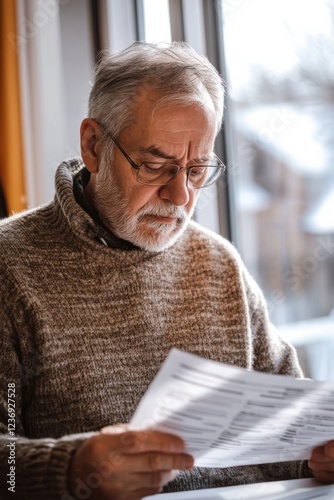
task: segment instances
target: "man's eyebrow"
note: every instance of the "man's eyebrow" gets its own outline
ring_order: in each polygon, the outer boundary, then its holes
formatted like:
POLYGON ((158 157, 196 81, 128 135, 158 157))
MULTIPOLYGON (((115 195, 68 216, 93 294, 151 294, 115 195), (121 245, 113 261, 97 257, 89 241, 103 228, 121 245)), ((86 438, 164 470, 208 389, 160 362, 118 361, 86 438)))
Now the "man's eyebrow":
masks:
MULTIPOLYGON (((177 161, 176 157, 174 156, 169 155, 165 153, 157 147, 155 146, 144 147, 139 149, 138 152, 141 154, 149 154, 158 158, 160 158, 177 161)), ((204 155, 203 158, 196 158, 191 161, 198 161, 199 163, 203 161, 207 160, 213 155, 211 154, 207 155, 204 155)))
POLYGON ((168 154, 163 152, 162 150, 155 146, 148 146, 150 147, 141 148, 137 151, 140 153, 149 154, 158 158, 160 158, 172 160, 176 160, 175 156, 168 155, 168 154))

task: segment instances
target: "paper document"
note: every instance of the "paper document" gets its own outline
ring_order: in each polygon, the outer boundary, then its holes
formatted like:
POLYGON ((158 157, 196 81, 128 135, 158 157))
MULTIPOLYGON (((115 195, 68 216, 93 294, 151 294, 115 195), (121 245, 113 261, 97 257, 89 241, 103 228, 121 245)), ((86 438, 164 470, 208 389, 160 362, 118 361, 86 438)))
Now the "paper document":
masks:
POLYGON ((259 483, 217 488, 205 489, 193 491, 187 491, 171 493, 164 493, 144 498, 150 500, 246 500, 333 500, 334 496, 334 485, 323 485, 311 479, 298 479, 296 480, 289 480, 273 482, 259 483))
POLYGON ((316 446, 334 439, 334 383, 295 379, 291 377, 249 371, 205 359, 173 349, 166 359, 156 377, 141 401, 130 423, 132 428, 141 429, 151 428, 178 435, 185 440, 187 452, 194 456, 196 466, 207 467, 225 467, 306 459, 310 457, 311 450, 316 446))

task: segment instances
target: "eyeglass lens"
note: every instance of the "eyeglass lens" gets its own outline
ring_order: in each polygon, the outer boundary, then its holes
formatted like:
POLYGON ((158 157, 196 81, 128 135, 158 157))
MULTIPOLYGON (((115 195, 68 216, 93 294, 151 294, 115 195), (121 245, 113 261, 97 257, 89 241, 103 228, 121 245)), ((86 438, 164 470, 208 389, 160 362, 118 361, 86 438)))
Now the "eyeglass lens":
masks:
MULTIPOLYGON (((152 163, 143 163, 138 171, 138 181, 145 184, 154 185, 165 185, 172 181, 180 171, 180 167, 176 165, 166 164, 164 165, 152 163)), ((187 175, 187 186, 195 188, 205 187, 216 181, 223 169, 219 166, 194 166, 189 168, 187 175)))

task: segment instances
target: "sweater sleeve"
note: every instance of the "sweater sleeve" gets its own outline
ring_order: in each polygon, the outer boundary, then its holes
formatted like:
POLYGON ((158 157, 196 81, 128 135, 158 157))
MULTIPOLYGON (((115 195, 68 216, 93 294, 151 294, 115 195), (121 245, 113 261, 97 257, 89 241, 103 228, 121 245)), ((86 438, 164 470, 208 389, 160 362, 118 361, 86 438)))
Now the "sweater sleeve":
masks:
MULTIPOLYGON (((1 389, 0 400, 0 495, 1 499, 46 499, 51 500, 72 498, 68 490, 68 467, 73 453, 83 441, 96 433, 77 434, 65 436, 59 439, 28 439, 25 435, 23 406, 29 404, 29 395, 33 388, 34 377, 38 372, 39 360, 37 354, 30 356, 30 365, 22 363, 22 354, 15 335, 14 319, 10 313, 6 314, 6 300, 1 302, 0 315, 0 325, 1 330, 0 341, 0 385, 1 389)), ((21 332, 26 335, 27 331, 21 332)))
POLYGON ((7 433, 1 435, 0 442, 0 495, 2 499, 9 499, 13 498, 21 500, 26 499, 33 500, 37 499, 60 500, 73 500, 68 488, 68 469, 71 457, 75 450, 85 440, 94 433, 66 436, 58 440, 52 439, 46 439, 32 440, 17 436, 13 437, 7 433))

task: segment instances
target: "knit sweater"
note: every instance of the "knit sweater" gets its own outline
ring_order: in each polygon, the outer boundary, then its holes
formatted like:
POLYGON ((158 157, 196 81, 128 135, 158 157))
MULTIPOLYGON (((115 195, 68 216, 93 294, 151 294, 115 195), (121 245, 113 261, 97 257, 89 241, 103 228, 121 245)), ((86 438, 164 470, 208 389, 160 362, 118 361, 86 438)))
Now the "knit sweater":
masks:
MULTIPOLYGON (((104 426, 128 422, 140 400, 171 348, 175 347, 203 357, 253 370, 300 377, 301 373, 294 349, 280 338, 268 320, 265 303, 261 292, 247 271, 234 247, 223 238, 191 222, 173 246, 161 252, 151 252, 140 249, 125 250, 106 247, 98 239, 100 228, 76 202, 73 195, 73 176, 83 165, 78 159, 61 163, 56 174, 56 194, 53 202, 12 217, 0 223, 0 302, 1 353, 0 370, 1 390, 0 413, 0 430, 2 434, 0 449, 0 497, 26 499, 69 499, 68 484, 68 467, 71 456, 84 439, 104 426), (8 491, 11 453, 10 442, 15 453, 15 495, 8 491), (13 406, 7 406, 9 396, 14 397, 7 384, 15 384, 15 436, 6 433, 13 430, 13 406)), ((302 461, 280 464, 216 469, 197 469, 181 474, 165 487, 165 491, 211 487, 262 481, 310 476, 310 472, 302 461)))

